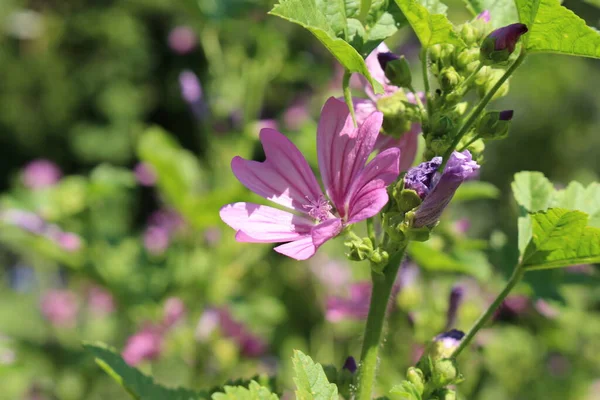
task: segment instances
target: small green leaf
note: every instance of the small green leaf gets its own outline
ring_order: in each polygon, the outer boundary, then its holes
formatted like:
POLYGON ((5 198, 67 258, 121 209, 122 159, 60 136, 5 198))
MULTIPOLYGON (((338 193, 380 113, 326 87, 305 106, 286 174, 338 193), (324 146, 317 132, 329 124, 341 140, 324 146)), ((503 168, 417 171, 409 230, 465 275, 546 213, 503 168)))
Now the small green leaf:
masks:
MULTIPOLYGON (((447 19, 445 15, 437 13, 431 13, 426 6, 422 5, 416 0, 395 0, 402 11, 424 47, 429 47, 435 44, 445 43, 463 47, 464 43, 457 34, 451 22, 447 19)), ((433 2, 430 1, 426 2, 436 4, 440 2, 433 2)))
POLYGON ((492 184, 488 182, 478 181, 467 181, 460 186, 456 192, 453 198, 453 202, 463 201, 467 201, 483 199, 496 199, 500 196, 500 191, 497 187, 492 184))
POLYGON ((296 396, 296 400, 338 400, 338 390, 336 385, 329 382, 321 365, 315 362, 308 356, 295 349, 293 360, 292 358, 295 374, 294 381, 297 387, 296 396))
POLYGON ((553 206, 572 210, 579 210, 588 214, 590 218, 588 225, 600 228, 600 183, 592 183, 587 188, 578 182, 573 181, 563 190, 557 191, 554 199, 553 206))
POLYGON ((496 28, 508 25, 519 21, 517 10, 515 6, 514 0, 464 0, 467 7, 475 16, 486 10, 490 12, 490 22, 493 28, 496 28))
POLYGON ((408 248, 408 252, 411 258, 422 268, 426 270, 435 272, 458 273, 462 273, 476 277, 479 280, 484 281, 491 275, 491 268, 486 259, 481 252, 460 250, 455 254, 449 254, 433 247, 431 244, 423 242, 412 242, 408 248))
POLYGON ((528 212, 535 212, 547 209, 551 205, 554 194, 554 188, 551 182, 540 172, 523 171, 515 174, 513 183, 511 185, 516 202, 528 212))
POLYGON ((267 388, 262 386, 255 381, 252 381, 247 388, 243 386, 224 386, 224 393, 214 393, 211 398, 214 400, 277 400, 278 396, 274 394, 267 388))
POLYGON ((353 73, 360 73, 367 79, 372 86, 375 93, 382 93, 383 91, 381 84, 372 78, 361 55, 348 43, 344 39, 337 37, 342 19, 339 15, 339 4, 344 0, 337 0, 326 3, 331 4, 324 8, 318 7, 316 0, 281 0, 269 13, 277 16, 299 25, 310 31, 331 53, 347 70, 353 73), (330 13, 328 18, 324 12, 330 13))
POLYGON ((543 52, 560 53, 570 55, 596 58, 600 58, 600 33, 594 29, 586 25, 585 21, 571 11, 560 4, 559 0, 516 0, 517 9, 520 21, 528 26, 529 30, 524 39, 526 48, 529 52, 543 52))
POLYGON ((553 208, 548 210, 532 214, 532 238, 525 250, 521 264, 528 269, 543 269, 564 267, 573 265, 600 262, 600 229, 587 226, 588 215, 580 211, 574 211, 558 208, 553 208))
POLYGON ((113 350, 100 343, 94 344, 88 343, 84 343, 84 347, 86 351, 95 357, 96 363, 118 383, 135 399, 144 400, 201 400, 210 399, 206 393, 196 392, 181 388, 167 388, 155 383, 152 378, 143 374, 138 370, 126 364, 124 360, 113 350))

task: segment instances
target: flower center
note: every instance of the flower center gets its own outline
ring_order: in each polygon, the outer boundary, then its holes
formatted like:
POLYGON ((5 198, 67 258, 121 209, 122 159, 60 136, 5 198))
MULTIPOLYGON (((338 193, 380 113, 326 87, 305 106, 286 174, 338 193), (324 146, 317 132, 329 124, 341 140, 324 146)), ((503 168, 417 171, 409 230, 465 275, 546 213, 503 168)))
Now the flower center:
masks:
POLYGON ((310 216, 321 222, 331 217, 331 213, 332 207, 325 197, 322 195, 316 200, 311 200, 308 196, 306 197, 309 202, 310 203, 303 206, 308 212, 310 216))

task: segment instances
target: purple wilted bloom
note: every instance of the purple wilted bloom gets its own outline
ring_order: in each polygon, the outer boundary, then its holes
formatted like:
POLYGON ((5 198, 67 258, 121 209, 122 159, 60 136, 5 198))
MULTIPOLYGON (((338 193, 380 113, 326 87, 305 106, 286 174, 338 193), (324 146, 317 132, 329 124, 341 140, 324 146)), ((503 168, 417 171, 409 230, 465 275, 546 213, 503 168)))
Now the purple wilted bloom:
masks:
POLYGON ((163 321, 164 327, 170 328, 183 318, 182 317, 186 314, 186 309, 185 305, 181 299, 176 297, 170 297, 165 301, 163 314, 164 314, 163 321))
POLYGON ((126 363, 132 366, 137 365, 144 361, 157 359, 162 351, 163 331, 159 328, 154 326, 148 325, 139 332, 128 338, 127 342, 123 351, 122 356, 126 363))
POLYGON ((326 304, 326 319, 331 322, 338 322, 347 319, 363 320, 368 316, 370 296, 371 297, 372 286, 370 282, 361 282, 350 285, 349 292, 349 296, 347 297, 332 296, 327 299, 326 304))
POLYGON ((143 237, 144 246, 148 252, 154 255, 159 255, 163 253, 168 247, 170 243, 170 236, 168 230, 162 227, 154 226, 149 226, 144 233, 144 239, 143 237))
POLYGON ((73 292, 66 290, 51 290, 43 295, 40 306, 42 315, 52 324, 58 327, 74 327, 75 325, 79 307, 77 297, 73 292))
POLYGON ((62 173, 58 166, 51 161, 44 159, 40 159, 31 162, 24 167, 22 174, 23 183, 27 188, 35 190, 49 187, 54 185, 62 178, 62 173))
POLYGON ((447 316, 446 329, 450 329, 455 324, 458 310, 463 301, 464 295, 464 288, 461 286, 454 286, 450 293, 449 300, 449 304, 447 312, 447 316))
POLYGON ((442 163, 442 157, 434 157, 431 161, 425 162, 416 167, 410 169, 405 176, 405 188, 410 189, 415 191, 423 201, 415 213, 414 220, 414 227, 432 227, 437 223, 442 213, 451 200, 455 192, 463 181, 469 178, 479 169, 479 165, 473 160, 469 151, 466 150, 461 153, 454 151, 450 157, 442 174, 436 171, 442 163))
POLYGON ((388 201, 386 186, 392 183, 398 176, 400 150, 395 148, 381 152, 371 161, 367 163, 381 126, 383 115, 378 112, 373 113, 356 129, 347 106, 334 98, 330 98, 323 107, 317 131, 317 150, 319 167, 328 198, 323 193, 307 161, 294 144, 282 134, 272 129, 262 129, 260 136, 266 156, 265 162, 258 162, 235 157, 231 163, 233 172, 241 183, 254 192, 294 212, 286 211, 251 203, 235 203, 224 206, 219 213, 223 221, 237 231, 236 240, 243 242, 266 243, 286 243, 275 248, 277 252, 298 260, 304 260, 312 257, 321 245, 339 234, 344 227, 376 215, 388 201))
POLYGON ((150 163, 141 162, 136 164, 134 168, 134 174, 138 182, 143 186, 153 186, 156 182, 157 177, 152 165, 148 164, 150 163))
POLYGON ((475 18, 478 20, 482 20, 482 21, 487 23, 488 22, 491 20, 491 15, 489 11, 490 10, 484 10, 475 18))
POLYGON ((89 290, 87 294, 87 303, 91 313, 97 316, 104 316, 110 314, 115 311, 115 304, 114 299, 111 293, 105 289, 99 286, 92 286, 89 290))
POLYGON ((180 89, 184 100, 188 103, 192 112, 197 119, 202 119, 206 110, 206 105, 203 99, 203 92, 201 84, 197 76, 191 70, 184 70, 179 76, 180 89))
POLYGON ((354 358, 355 357, 350 356, 348 357, 347 357, 343 365, 342 369, 348 370, 350 373, 354 374, 357 370, 357 364, 354 358))
POLYGON ((187 26, 179 26, 170 31, 168 38, 169 47, 176 53, 182 55, 186 54, 192 51, 196 45, 196 35, 193 29, 187 26))

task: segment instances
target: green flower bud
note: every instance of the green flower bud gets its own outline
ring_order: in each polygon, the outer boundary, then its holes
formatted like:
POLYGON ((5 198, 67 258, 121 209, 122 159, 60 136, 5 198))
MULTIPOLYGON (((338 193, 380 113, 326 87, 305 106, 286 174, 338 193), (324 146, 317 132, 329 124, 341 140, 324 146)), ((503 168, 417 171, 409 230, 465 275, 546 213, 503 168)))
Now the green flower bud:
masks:
POLYGON ((416 191, 408 189, 402 189, 397 195, 396 201, 398 205, 399 210, 405 213, 412 210, 420 205, 422 201, 416 191))
POLYGON ((440 44, 435 44, 429 48, 429 55, 432 62, 437 62, 440 58, 442 54, 442 45, 440 44))
POLYGON ((456 360, 448 358, 433 361, 433 368, 431 380, 433 385, 437 388, 442 388, 446 386, 457 382, 461 377, 457 367, 456 360))
POLYGON ((456 400, 456 392, 452 390, 448 389, 442 389, 438 391, 434 394, 440 399, 438 400, 456 400))
POLYGON ((392 95, 382 97, 377 100, 377 109, 384 114, 384 120, 382 126, 386 134, 399 138, 401 135, 410 130, 413 120, 417 120, 416 107, 408 102, 405 94, 400 90, 392 95))
POLYGON ((403 87, 407 88, 411 87, 412 78, 409 65, 403 55, 399 57, 390 52, 384 52, 382 53, 378 53, 377 58, 382 69, 384 70, 386 78, 390 81, 391 84, 399 87, 403 87))
POLYGON ((382 273, 384 269, 387 265, 389 261, 389 253, 386 251, 378 248, 370 255, 371 267, 374 272, 378 273, 382 273))
POLYGON ((462 80, 461 76, 457 72, 452 66, 444 68, 441 72, 440 81, 441 88, 446 92, 451 92, 462 80))
POLYGON ((453 45, 447 44, 443 44, 441 48, 441 51, 440 60, 444 66, 449 66, 453 63, 451 63, 455 49, 453 45))
POLYGON ((475 48, 470 48, 464 49, 458 54, 456 61, 456 66, 462 70, 466 70, 471 63, 475 62, 479 63, 479 50, 475 48))
POLYGON ((488 140, 502 139, 506 137, 508 134, 513 114, 513 110, 506 110, 504 111, 494 111, 486 112, 480 119, 477 126, 477 133, 480 138, 488 140))
POLYGON ((477 29, 472 25, 468 23, 464 23, 466 24, 463 24, 460 30, 460 35, 463 40, 467 45, 471 45, 476 43, 479 39, 480 35, 477 29))
POLYGON ((407 380, 412 383, 414 387, 418 392, 418 393, 422 395, 424 391, 425 379, 423 372, 419 369, 415 367, 410 367, 407 372, 407 380))
POLYGON ((364 238, 360 239, 355 239, 344 243, 349 249, 347 256, 350 260, 355 261, 363 261, 369 258, 373 251, 373 244, 369 238, 364 238))

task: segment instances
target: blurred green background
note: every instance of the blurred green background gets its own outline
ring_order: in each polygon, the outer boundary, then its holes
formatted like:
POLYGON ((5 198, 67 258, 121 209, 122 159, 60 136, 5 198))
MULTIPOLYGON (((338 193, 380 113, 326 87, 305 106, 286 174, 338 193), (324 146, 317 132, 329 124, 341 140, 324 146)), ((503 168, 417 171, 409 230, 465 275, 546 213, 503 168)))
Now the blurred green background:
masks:
MULTIPOLYGON (((294 348, 302 349, 319 362, 340 367, 348 355, 359 356, 363 323, 359 310, 369 301, 359 287, 369 276, 368 264, 346 262, 342 240, 326 245, 310 262, 293 262, 271 251, 268 245, 236 244, 232 231, 218 219, 218 209, 226 203, 254 199, 230 173, 229 162, 235 154, 260 160, 263 154, 257 137, 261 127, 276 126, 290 137, 315 166, 315 129, 320 108, 328 96, 341 96, 341 71, 329 54, 306 30, 266 14, 273 0, 1 0, 0 5, 0 323, 0 399, 126 399, 126 393, 102 373, 81 347, 81 340, 103 341, 121 351, 131 344, 144 354, 144 361, 131 361, 162 383, 208 389, 231 378, 278 374, 278 391, 291 389, 290 357, 294 348), (346 311, 335 317, 336 306, 346 311)), ((413 248, 392 313, 382 358, 379 394, 401 379, 427 340, 444 330, 450 290, 460 285, 465 295, 454 326, 466 330, 501 287, 516 258, 516 208, 509 188, 514 173, 521 170, 541 170, 559 187, 575 179, 585 184, 600 180, 600 65, 598 61, 550 54, 531 56, 511 81, 511 92, 493 107, 516 110, 509 139, 488 144, 480 179, 498 187, 498 198, 469 201, 457 198, 429 246, 413 248)), ((465 399, 600 400, 600 273, 596 265, 567 270, 531 273, 461 363, 468 380, 458 388, 465 399)), ((388 41, 416 65, 419 44, 407 28, 388 41)), ((568 0, 563 3, 595 27, 600 26, 600 9, 591 1, 568 0)), ((470 18, 461 2, 449 1, 451 19, 458 24, 470 18)))

